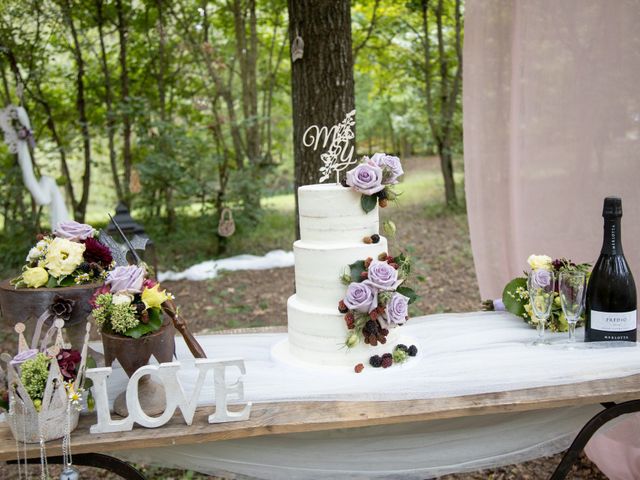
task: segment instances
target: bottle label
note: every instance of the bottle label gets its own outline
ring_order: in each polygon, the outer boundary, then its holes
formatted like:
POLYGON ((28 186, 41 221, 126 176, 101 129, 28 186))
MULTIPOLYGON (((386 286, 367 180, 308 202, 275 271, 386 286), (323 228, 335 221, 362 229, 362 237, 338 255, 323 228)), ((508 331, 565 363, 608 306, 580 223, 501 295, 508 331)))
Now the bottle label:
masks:
POLYGON ((597 330, 611 332, 621 332, 635 330, 637 326, 637 310, 626 312, 604 312, 593 310, 591 312, 591 328, 597 330))

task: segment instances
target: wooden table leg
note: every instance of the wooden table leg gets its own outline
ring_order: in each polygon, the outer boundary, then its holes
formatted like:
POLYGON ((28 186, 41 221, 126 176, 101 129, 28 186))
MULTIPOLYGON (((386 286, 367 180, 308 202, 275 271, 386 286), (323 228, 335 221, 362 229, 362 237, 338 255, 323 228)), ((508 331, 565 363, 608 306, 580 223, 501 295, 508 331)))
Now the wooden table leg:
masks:
POLYGON ((589 420, 578 434, 565 454, 553 474, 551 475, 550 480, 564 480, 591 437, 605 424, 621 415, 640 411, 640 400, 633 400, 618 404, 611 402, 601 404, 606 408, 589 420))

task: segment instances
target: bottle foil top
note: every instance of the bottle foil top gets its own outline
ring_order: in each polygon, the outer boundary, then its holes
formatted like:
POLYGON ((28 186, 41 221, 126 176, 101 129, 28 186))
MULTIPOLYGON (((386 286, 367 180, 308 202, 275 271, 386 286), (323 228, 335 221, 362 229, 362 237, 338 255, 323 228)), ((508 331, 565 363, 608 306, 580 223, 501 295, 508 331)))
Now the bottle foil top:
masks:
POLYGON ((606 197, 604 201, 603 211, 602 216, 605 217, 622 217, 622 201, 620 197, 606 197))

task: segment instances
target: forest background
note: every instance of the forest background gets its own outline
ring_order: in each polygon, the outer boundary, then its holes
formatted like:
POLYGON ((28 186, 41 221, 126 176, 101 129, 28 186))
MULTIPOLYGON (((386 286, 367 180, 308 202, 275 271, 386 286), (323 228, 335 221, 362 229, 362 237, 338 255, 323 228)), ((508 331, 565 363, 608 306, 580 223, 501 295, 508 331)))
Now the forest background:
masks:
MULTIPOLYGON (((292 136, 291 64, 288 13, 297 0, 281 0, 28 0, 0 5, 0 97, 5 105, 22 102, 30 115, 37 147, 33 152, 35 171, 55 177, 76 220, 103 226, 118 202, 125 202, 156 243, 161 269, 180 269, 202 260, 240 253, 264 253, 275 248, 289 249, 295 234, 293 209, 294 167, 292 136), (232 208, 238 229, 228 241, 217 235, 219 216, 224 207, 232 208)), ((403 157, 439 155, 445 195, 441 203, 451 210, 460 210, 462 188, 455 192, 454 169, 461 170, 461 162, 451 160, 462 153, 461 98, 463 7, 460 0, 359 0, 349 3, 357 120, 357 156, 382 151, 403 157)), ((37 231, 48 229, 46 211, 34 204, 24 187, 16 157, 0 145, 0 261, 4 272, 19 267, 37 231)), ((409 195, 419 195, 434 179, 418 176, 406 179, 409 195)))

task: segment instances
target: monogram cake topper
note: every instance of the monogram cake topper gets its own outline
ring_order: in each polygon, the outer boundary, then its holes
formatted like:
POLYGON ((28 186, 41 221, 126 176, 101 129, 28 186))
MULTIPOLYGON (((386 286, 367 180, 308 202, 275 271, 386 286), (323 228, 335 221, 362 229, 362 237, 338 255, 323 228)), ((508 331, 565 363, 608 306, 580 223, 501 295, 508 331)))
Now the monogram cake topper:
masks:
POLYGON ((329 128, 325 126, 320 127, 316 125, 312 125, 305 130, 302 138, 304 147, 312 147, 315 152, 320 146, 323 150, 328 146, 328 150, 320 155, 323 165, 319 170, 321 174, 320 183, 326 181, 335 171, 336 177, 336 182, 339 183, 339 178, 340 172, 344 170, 349 166, 357 162, 354 156, 355 148, 352 141, 355 137, 352 127, 355 125, 355 117, 356 111, 355 109, 348 113, 342 122, 329 128))

